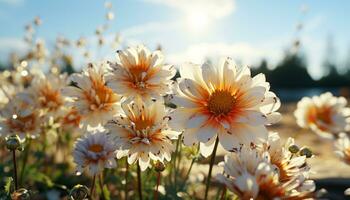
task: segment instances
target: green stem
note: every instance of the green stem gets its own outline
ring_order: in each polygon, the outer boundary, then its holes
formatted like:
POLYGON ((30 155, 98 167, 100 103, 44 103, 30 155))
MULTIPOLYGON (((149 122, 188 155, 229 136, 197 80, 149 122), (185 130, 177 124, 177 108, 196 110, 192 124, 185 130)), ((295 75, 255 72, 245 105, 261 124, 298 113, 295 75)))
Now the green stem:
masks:
POLYGON ((95 185, 96 175, 94 175, 92 181, 90 191, 90 199, 95 199, 93 198, 95 185))
MULTIPOLYGON (((175 189, 176 191, 176 184, 177 180, 176 176, 177 176, 176 164, 176 160, 178 153, 180 141, 180 137, 179 137, 176 144, 176 147, 174 155, 173 163, 173 167, 169 169, 175 168, 174 169, 174 174, 173 172, 174 177, 173 177, 174 179, 174 183, 175 189)), ((171 173, 170 174, 171 176, 171 173)))
POLYGON ((209 169, 208 175, 206 183, 205 198, 203 199, 207 200, 208 198, 208 193, 211 180, 211 176, 214 163, 217 149, 219 141, 219 139, 217 136, 215 143, 213 151, 211 157, 209 169))
POLYGON ((227 189, 228 188, 224 187, 220 200, 224 200, 226 195, 226 191, 227 189))
POLYGON ((25 150, 23 157, 22 166, 21 168, 20 179, 19 183, 21 186, 24 178, 24 174, 27 163, 30 150, 31 144, 32 139, 28 137, 27 140, 28 138, 28 142, 26 147, 25 150))
POLYGON ((129 166, 127 159, 126 157, 126 164, 125 179, 125 200, 129 199, 128 198, 128 180, 129 166))
POLYGON ((138 162, 137 164, 137 176, 138 186, 138 190, 139 200, 143 200, 142 193, 142 189, 141 176, 141 172, 140 167, 138 162))
POLYGON ((17 170, 16 158, 16 154, 15 151, 17 150, 12 150, 13 160, 14 175, 15 189, 16 190, 18 189, 18 185, 17 170))

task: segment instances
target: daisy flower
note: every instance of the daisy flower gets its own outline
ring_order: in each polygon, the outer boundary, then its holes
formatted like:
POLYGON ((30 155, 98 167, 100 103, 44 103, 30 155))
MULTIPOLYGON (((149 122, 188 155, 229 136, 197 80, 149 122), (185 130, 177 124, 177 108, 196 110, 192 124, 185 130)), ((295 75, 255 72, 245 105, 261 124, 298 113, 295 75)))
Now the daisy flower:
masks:
POLYGON ((27 135, 34 137, 38 136, 40 132, 40 127, 41 121, 38 110, 33 106, 34 102, 28 93, 18 93, 10 102, 6 104, 4 108, 0 112, 0 132, 2 136, 5 136, 13 134, 19 134, 20 137, 23 138, 27 135))
POLYGON ((81 116, 84 116, 80 122, 85 126, 94 127, 105 124, 109 120, 118 112, 120 106, 119 103, 120 97, 115 93, 108 87, 106 85, 105 76, 107 64, 105 63, 98 64, 89 64, 88 68, 84 70, 81 74, 75 74, 71 75, 70 79, 74 84, 63 89, 63 93, 67 96, 70 97, 69 101, 69 105, 75 108, 81 116))
POLYGON ((338 156, 340 158, 346 163, 350 165, 350 140, 348 136, 344 133, 340 133, 338 138, 335 143, 335 146, 337 150, 335 152, 338 156))
POLYGON ((225 156, 225 162, 220 163, 218 164, 224 168, 224 174, 220 174, 216 177, 220 182, 224 183, 228 189, 238 195, 239 199, 246 200, 255 199, 259 200, 276 199, 306 199, 310 197, 315 188, 314 182, 310 180, 305 180, 297 177, 297 178, 287 182, 281 182, 279 175, 272 164, 269 161, 269 156, 268 152, 261 152, 257 149, 253 149, 242 145, 242 148, 235 153, 225 156))
POLYGON ((289 137, 284 145, 281 140, 280 136, 275 132, 269 134, 266 150, 269 154, 270 158, 270 162, 275 166, 279 174, 279 178, 280 182, 287 182, 299 176, 305 176, 305 178, 308 178, 310 168, 306 162, 306 156, 301 156, 296 152, 292 153, 290 150, 290 147, 295 146, 294 139, 289 137))
POLYGON ((178 85, 175 85, 175 93, 171 101, 178 107, 171 115, 170 126, 177 130, 184 130, 184 145, 192 145, 200 142, 201 154, 206 157, 210 155, 213 149, 215 141, 217 137, 223 148, 229 151, 233 151, 243 143, 259 143, 266 140, 268 135, 265 125, 277 122, 280 118, 280 114, 275 112, 280 106, 280 101, 273 92, 269 91, 270 87, 263 74, 258 74, 252 78, 249 67, 244 67, 238 68, 230 58, 223 59, 215 68, 210 62, 205 63, 201 66, 197 65, 187 65, 180 68, 180 72, 181 78, 178 79, 178 85))
POLYGON ((124 113, 116 117, 111 121, 106 126, 115 137, 116 142, 121 151, 118 151, 117 157, 120 158, 128 155, 128 163, 131 164, 137 161, 142 171, 146 170, 150 164, 150 160, 163 162, 165 160, 170 161, 172 152, 175 150, 171 140, 176 139, 179 134, 180 133, 170 130, 167 124, 169 118, 167 116, 167 110, 161 101, 143 103, 140 99, 129 103, 125 102, 122 106, 124 113))
POLYGON ((36 102, 37 107, 42 110, 44 115, 48 114, 54 116, 59 116, 63 114, 63 110, 65 101, 65 97, 61 93, 61 89, 65 86, 66 82, 66 75, 55 75, 51 74, 47 75, 41 74, 36 76, 32 82, 31 87, 29 90, 36 102))
POLYGON ((169 86, 172 82, 171 78, 175 75, 176 71, 173 66, 164 64, 164 59, 162 53, 159 51, 151 52, 144 46, 141 45, 136 47, 131 47, 122 51, 117 51, 117 59, 116 63, 110 63, 111 71, 107 77, 108 81, 108 86, 112 88, 115 92, 131 99, 138 98, 142 98, 144 101, 152 99, 158 99, 171 91, 169 86))
POLYGON ((115 168, 117 164, 115 159, 117 147, 109 135, 104 130, 98 129, 93 132, 89 132, 82 137, 77 140, 75 144, 73 153, 74 161, 77 166, 77 173, 80 174, 87 168, 88 173, 93 176, 102 172, 104 168, 115 168))
POLYGON ((350 108, 346 107, 348 101, 343 97, 334 97, 331 93, 327 92, 319 96, 315 96, 311 98, 307 97, 302 98, 297 104, 297 108, 294 114, 297 120, 298 125, 303 128, 309 128, 317 134, 325 138, 333 138, 335 134, 338 134, 339 132, 346 131, 350 130, 350 108))

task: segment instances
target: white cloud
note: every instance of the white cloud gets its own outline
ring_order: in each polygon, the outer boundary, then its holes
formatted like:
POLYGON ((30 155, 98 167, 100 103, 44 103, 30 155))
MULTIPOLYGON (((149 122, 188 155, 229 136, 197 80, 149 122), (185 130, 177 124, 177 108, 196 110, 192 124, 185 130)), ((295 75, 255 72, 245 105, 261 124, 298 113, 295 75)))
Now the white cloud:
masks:
POLYGON ((24 53, 27 49, 27 46, 25 42, 21 38, 7 37, 1 37, 0 40, 0 60, 2 61, 7 60, 8 57, 11 52, 15 52, 20 54, 24 53))
POLYGON ((152 33, 158 32, 156 33, 167 31, 174 29, 175 29, 176 25, 176 23, 174 22, 149 22, 144 24, 133 26, 121 31, 121 35, 122 34, 124 38, 125 36, 126 38, 152 33))
POLYGON ((234 0, 145 0, 143 1, 154 3, 161 4, 189 13, 193 12, 193 10, 199 10, 207 15, 212 18, 216 18, 217 19, 225 17, 229 15, 233 12, 235 8, 235 4, 234 0))

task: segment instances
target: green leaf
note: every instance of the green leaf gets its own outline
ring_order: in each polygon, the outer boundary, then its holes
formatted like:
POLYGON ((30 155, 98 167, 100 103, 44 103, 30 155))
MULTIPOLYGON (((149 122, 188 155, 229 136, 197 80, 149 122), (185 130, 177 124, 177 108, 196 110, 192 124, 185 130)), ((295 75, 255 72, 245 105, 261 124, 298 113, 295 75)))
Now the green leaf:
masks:
POLYGON ((106 185, 104 185, 103 188, 102 194, 105 200, 110 200, 110 193, 106 185))
POLYGON ((5 186, 4 188, 6 193, 9 195, 12 193, 13 187, 13 179, 12 177, 8 177, 6 181, 5 186))

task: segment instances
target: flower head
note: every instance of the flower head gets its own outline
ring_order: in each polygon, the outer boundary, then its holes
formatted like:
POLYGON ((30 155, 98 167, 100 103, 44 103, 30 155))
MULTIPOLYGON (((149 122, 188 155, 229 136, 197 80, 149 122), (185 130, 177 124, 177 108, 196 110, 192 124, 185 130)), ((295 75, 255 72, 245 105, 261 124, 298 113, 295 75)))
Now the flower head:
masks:
POLYGON ((261 74, 251 77, 250 69, 246 67, 239 68, 234 64, 230 58, 226 58, 216 67, 209 63, 205 63, 201 66, 195 65, 187 65, 180 68, 180 72, 181 78, 178 79, 178 85, 175 85, 175 94, 171 101, 179 107, 174 112, 171 116, 170 126, 177 130, 184 130, 184 141, 185 145, 192 145, 200 141, 202 155, 207 156, 211 154, 214 144, 215 139, 219 137, 220 144, 228 151, 233 151, 239 147, 241 143, 259 143, 266 140, 268 134, 265 125, 277 122, 280 118, 280 114, 275 111, 279 108, 280 104, 279 100, 274 93, 270 91, 269 83, 265 81, 265 76, 261 74))
POLYGON ((294 114, 297 120, 298 125, 303 128, 309 128, 317 134, 325 138, 333 138, 335 134, 345 131, 350 130, 350 108, 345 107, 347 104, 347 100, 343 97, 334 97, 331 93, 327 92, 319 96, 315 96, 311 98, 307 97, 302 98, 297 104, 297 108, 294 114))
POLYGON ((281 139, 278 133, 274 132, 269 134, 268 143, 267 141, 266 151, 269 153, 270 161, 275 167, 279 174, 279 182, 287 182, 294 179, 299 176, 304 176, 302 177, 308 178, 310 168, 306 162, 306 156, 301 156, 298 152, 292 153, 289 147, 294 145, 294 138, 288 138, 286 143, 282 143, 281 139))
POLYGON ((108 86, 118 93, 133 100, 136 97, 145 100, 149 100, 153 98, 158 99, 162 96, 170 92, 171 78, 175 76, 176 71, 173 66, 164 64, 164 59, 162 54, 159 50, 151 53, 145 46, 140 45, 136 47, 131 47, 123 51, 117 51, 117 63, 110 63, 112 70, 107 77, 108 79, 108 86))
POLYGON ((282 183, 280 175, 275 169, 275 167, 270 161, 270 156, 268 152, 245 146, 244 146, 235 153, 225 156, 225 162, 218 164, 224 167, 224 173, 217 176, 218 180, 226 185, 226 187, 237 195, 238 195, 239 199, 246 200, 255 199, 259 200, 278 199, 305 199, 311 196, 311 193, 314 189, 314 182, 310 180, 306 180, 301 177, 296 177, 292 180, 282 183))
POLYGON ((74 151, 73 153, 74 161, 77 165, 77 172, 82 173, 86 168, 90 175, 95 175, 103 171, 104 168, 116 168, 116 161, 115 159, 117 147, 109 135, 105 131, 97 129, 93 132, 89 132, 81 138, 77 140, 74 146, 74 151))
POLYGON ((105 124, 109 120, 118 112, 119 107, 119 103, 120 97, 115 93, 108 87, 106 85, 105 76, 107 64, 106 63, 102 63, 98 64, 91 64, 80 74, 75 74, 71 75, 70 79, 74 84, 63 89, 64 94, 71 98, 69 104, 77 110, 79 114, 83 116, 81 123, 86 126, 96 127, 96 126, 105 124))
POLYGON ((52 74, 48 75, 38 74, 34 79, 29 90, 35 101, 37 107, 42 110, 44 115, 60 116, 63 112, 65 101, 65 97, 61 93, 61 89, 65 86, 66 82, 66 76, 62 75, 54 75, 52 74))
POLYGON ((339 137, 335 143, 335 146, 337 150, 335 152, 338 156, 340 158, 346 163, 350 165, 350 141, 349 136, 344 133, 340 133, 342 134, 339 134, 339 137))
POLYGON ((170 130, 167 124, 168 120, 166 108, 160 100, 155 102, 149 102, 146 104, 140 101, 135 101, 128 103, 123 103, 122 106, 124 113, 119 116, 115 117, 115 119, 108 123, 107 126, 111 133, 116 136, 115 141, 122 151, 118 151, 118 158, 125 156, 128 156, 128 161, 130 165, 138 160, 138 162, 143 172, 150 165, 150 160, 163 162, 165 160, 170 161, 172 152, 174 151, 174 147, 171 141, 172 139, 176 139, 179 133, 174 131, 170 130))
POLYGON ((0 132, 2 136, 5 136, 14 134, 18 134, 22 139, 27 135, 31 137, 35 137, 39 135, 40 129, 41 119, 37 110, 34 106, 34 101, 28 93, 19 93, 0 111, 0 132))

